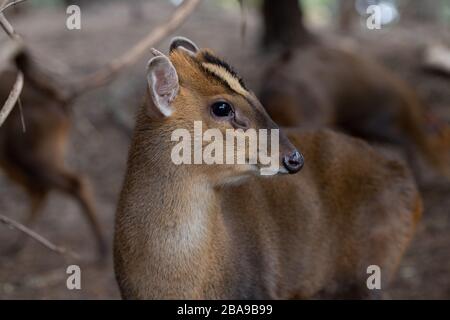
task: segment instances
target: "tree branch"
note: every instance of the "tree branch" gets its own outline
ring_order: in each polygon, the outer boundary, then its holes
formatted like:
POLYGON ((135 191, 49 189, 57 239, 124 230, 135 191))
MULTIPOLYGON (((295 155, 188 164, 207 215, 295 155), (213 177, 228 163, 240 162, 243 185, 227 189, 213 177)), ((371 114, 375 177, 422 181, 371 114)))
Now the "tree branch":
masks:
POLYGON ((23 88, 24 80, 23 73, 19 71, 17 77, 17 78, 12 90, 9 95, 4 105, 0 111, 0 127, 1 127, 11 112, 13 108, 16 104, 20 96, 21 92, 23 88))
POLYGON ((9 2, 8 4, 9 0, 4 0, 1 6, 0 7, 0 25, 4 30, 10 38, 17 40, 21 40, 21 37, 17 34, 12 26, 6 18, 3 13, 4 11, 10 7, 26 1, 27 0, 17 0, 10 3, 9 2))
POLYGON ((69 251, 62 247, 57 246, 45 238, 23 225, 5 216, 0 214, 0 222, 27 235, 42 245, 50 250, 59 254, 69 254, 76 258, 77 258, 77 255, 69 251))
POLYGON ((2 12, 4 11, 10 7, 26 1, 28 0, 17 0, 12 2, 8 4, 9 0, 5 0, 0 8, 0 13, 4 13, 2 12))
MULTIPOLYGON (((16 104, 19 98, 23 88, 24 79, 23 72, 19 71, 17 78, 12 90, 9 95, 8 98, 3 106, 0 110, 0 128, 16 104)), ((26 0, 19 0, 8 4, 8 0, 4 0, 0 9, 0 25, 11 39, 19 44, 20 48, 22 44, 21 37, 17 34, 12 26, 6 18, 3 13, 7 8, 18 3, 25 1, 26 0)))
POLYGON ((177 29, 189 16, 200 3, 202 0, 185 0, 183 4, 178 8, 167 22, 157 27, 147 36, 122 56, 112 61, 104 67, 83 79, 74 89, 73 96, 75 97, 88 90, 92 90, 107 84, 112 81, 117 74, 119 72, 124 68, 136 62, 150 47, 154 46, 168 35, 177 29))
POLYGON ((3 13, 0 12, 0 25, 2 28, 10 38, 17 41, 21 41, 21 37, 17 34, 12 26, 6 18, 3 13))

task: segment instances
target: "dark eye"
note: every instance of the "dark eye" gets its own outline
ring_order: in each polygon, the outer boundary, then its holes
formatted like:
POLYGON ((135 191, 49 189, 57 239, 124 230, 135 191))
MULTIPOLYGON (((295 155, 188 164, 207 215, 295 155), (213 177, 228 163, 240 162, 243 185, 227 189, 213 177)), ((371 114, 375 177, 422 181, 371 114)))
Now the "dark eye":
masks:
POLYGON ((215 116, 220 117, 229 117, 233 112, 231 105, 225 102, 215 102, 211 107, 212 112, 215 116))

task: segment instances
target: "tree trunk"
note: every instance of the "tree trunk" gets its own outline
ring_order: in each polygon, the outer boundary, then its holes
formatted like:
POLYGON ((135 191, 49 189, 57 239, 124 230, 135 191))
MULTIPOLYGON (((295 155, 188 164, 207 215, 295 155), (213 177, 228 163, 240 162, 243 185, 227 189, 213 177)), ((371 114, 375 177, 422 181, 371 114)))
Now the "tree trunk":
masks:
POLYGON ((298 0, 264 0, 262 8, 262 13, 264 21, 264 26, 263 45, 266 47, 280 46, 286 48, 293 47, 304 44, 313 39, 312 34, 308 31, 304 25, 303 16, 303 9, 298 0))

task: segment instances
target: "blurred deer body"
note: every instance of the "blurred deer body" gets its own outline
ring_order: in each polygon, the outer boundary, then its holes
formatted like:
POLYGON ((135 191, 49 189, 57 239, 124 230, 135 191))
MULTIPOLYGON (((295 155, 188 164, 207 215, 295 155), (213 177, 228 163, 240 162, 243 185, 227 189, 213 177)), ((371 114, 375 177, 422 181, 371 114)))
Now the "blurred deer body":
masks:
POLYGON ((411 238, 422 210, 421 200, 409 171, 399 162, 383 157, 362 141, 326 130, 302 133, 297 129, 280 132, 280 155, 285 167, 278 172, 296 173, 304 164, 295 147, 305 155, 306 165, 299 174, 261 178, 256 175, 254 167, 239 165, 176 165, 171 162, 171 132, 179 127, 192 131, 193 121, 203 121, 204 127, 223 130, 242 126, 255 129, 270 129, 277 128, 257 99, 222 61, 208 51, 199 49, 187 39, 177 37, 172 43, 169 57, 159 55, 150 61, 148 70, 149 92, 139 113, 129 157, 127 171, 117 210, 114 255, 116 275, 123 298, 247 299, 340 297, 359 298, 371 296, 366 284, 368 265, 381 266, 383 289, 388 284, 411 238), (233 106, 229 116, 217 118, 214 109, 216 99, 233 106))
MULTIPOLYGON (((450 176, 450 128, 436 119, 429 121, 433 117, 425 108, 413 90, 402 80, 385 68, 374 61, 343 50, 316 43, 312 43, 290 50, 268 68, 261 91, 261 100, 271 116, 279 125, 292 126, 329 126, 372 142, 393 144, 402 147, 410 160, 415 159, 415 154, 418 150, 429 163, 441 173, 450 176)), ((417 168, 413 163, 413 168, 416 173, 417 168)))
MULTIPOLYGON (((93 198, 86 181, 81 175, 70 170, 65 165, 65 153, 71 121, 69 106, 71 101, 66 97, 67 88, 57 86, 55 81, 32 62, 24 51, 17 59, 17 67, 25 74, 25 84, 21 96, 26 132, 23 131, 20 109, 15 108, 0 130, 0 166, 11 179, 23 186, 30 198, 31 204, 30 214, 26 222, 29 226, 34 224, 48 193, 52 190, 59 190, 73 197, 80 205, 94 232, 101 253, 105 254, 106 248, 100 226, 97 220, 93 198)), ((17 71, 12 70, 1 73, 0 101, 5 101, 13 84, 17 71)), ((18 250, 24 243, 17 243, 18 250)))
MULTIPOLYGON (((21 97, 27 131, 23 133, 19 110, 16 108, 0 129, 0 165, 11 178, 24 186, 30 196, 32 204, 28 224, 33 224, 48 192, 54 189, 62 191, 74 197, 79 203, 88 220, 97 240, 100 253, 104 256, 106 248, 95 212, 93 197, 86 181, 78 174, 67 169, 64 164, 64 157, 68 131, 72 120, 68 108, 77 97, 107 84, 116 78, 120 71, 136 62, 153 44, 161 40, 183 23, 200 3, 200 0, 185 0, 166 22, 156 27, 147 35, 122 55, 85 77, 71 82, 56 79, 29 56, 24 41, 2 13, 0 17, 0 25, 13 42, 12 48, 0 53, 0 101, 5 102, 13 86, 15 70, 19 70, 24 74, 25 82, 21 97)), ((94 1, 78 0, 80 1, 64 1, 68 4, 87 4, 94 1)))

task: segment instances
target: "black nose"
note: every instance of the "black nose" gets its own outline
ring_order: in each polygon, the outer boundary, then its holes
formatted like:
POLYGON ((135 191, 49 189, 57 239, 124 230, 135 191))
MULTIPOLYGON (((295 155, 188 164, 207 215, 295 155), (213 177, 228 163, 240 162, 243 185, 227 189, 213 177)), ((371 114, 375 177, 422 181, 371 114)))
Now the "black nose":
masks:
POLYGON ((283 164, 284 166, 290 174, 293 174, 299 172, 302 168, 304 164, 304 156, 297 151, 294 151, 292 154, 284 156, 283 159, 283 164))

